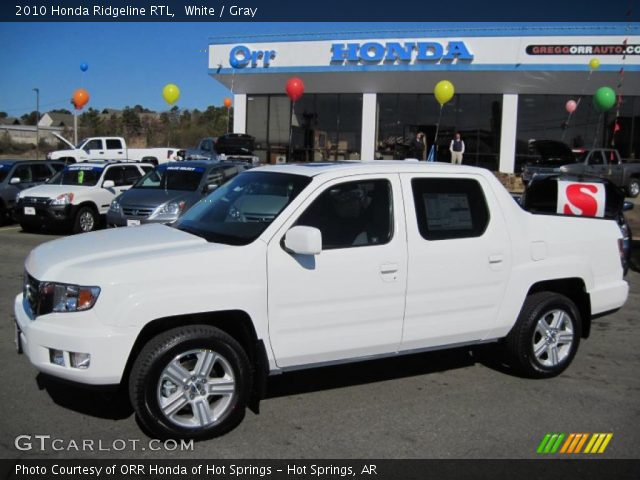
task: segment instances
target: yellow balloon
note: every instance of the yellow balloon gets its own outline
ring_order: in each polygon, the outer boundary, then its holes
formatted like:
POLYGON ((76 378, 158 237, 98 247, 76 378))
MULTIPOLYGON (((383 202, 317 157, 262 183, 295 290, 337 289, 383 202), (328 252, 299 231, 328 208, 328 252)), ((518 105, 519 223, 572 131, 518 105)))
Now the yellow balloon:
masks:
POLYGON ((162 93, 164 100, 170 105, 176 102, 180 96, 180 90, 177 85, 173 84, 168 84, 164 86, 162 93))
POLYGON ((589 61, 589 65, 590 69, 595 70, 599 68, 600 64, 600 63, 599 59, 595 58, 594 58, 589 61))
POLYGON ((455 91, 453 84, 447 80, 442 80, 435 85, 434 91, 434 95, 436 99, 440 104, 442 106, 453 98, 455 91))

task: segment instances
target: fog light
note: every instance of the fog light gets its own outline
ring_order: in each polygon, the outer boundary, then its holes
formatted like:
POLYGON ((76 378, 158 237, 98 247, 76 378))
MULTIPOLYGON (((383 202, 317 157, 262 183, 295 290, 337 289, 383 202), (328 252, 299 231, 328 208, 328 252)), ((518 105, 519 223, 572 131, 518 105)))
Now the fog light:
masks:
POLYGON ((85 369, 89 368, 91 355, 87 353, 70 352, 70 359, 71 367, 81 369, 85 369))
POLYGON ((63 351, 54 349, 49 349, 50 358, 50 362, 57 365, 61 366, 65 366, 64 354, 63 351))

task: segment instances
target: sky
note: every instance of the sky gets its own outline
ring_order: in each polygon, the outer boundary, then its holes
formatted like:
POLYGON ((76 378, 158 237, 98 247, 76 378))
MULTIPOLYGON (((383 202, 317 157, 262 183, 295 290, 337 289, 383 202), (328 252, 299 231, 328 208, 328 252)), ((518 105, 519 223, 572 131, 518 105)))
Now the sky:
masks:
MULTIPOLYGON (((220 106, 231 92, 208 75, 207 50, 210 38, 254 34, 291 34, 317 32, 367 31, 377 32, 381 29, 398 29, 398 24, 340 23, 121 23, 0 23, 0 64, 4 67, 0 75, 0 111, 5 111, 10 116, 20 116, 36 109, 36 95, 32 88, 40 89, 40 112, 58 108, 72 109, 70 100, 76 88, 84 88, 90 93, 90 100, 86 108, 121 108, 138 104, 156 111, 163 111, 169 108, 162 98, 162 87, 168 83, 175 83, 182 92, 177 104, 182 109, 204 109, 210 105, 220 106), (79 67, 84 61, 90 67, 84 74, 79 67)), ((414 30, 425 24, 403 23, 401 30, 414 30)))

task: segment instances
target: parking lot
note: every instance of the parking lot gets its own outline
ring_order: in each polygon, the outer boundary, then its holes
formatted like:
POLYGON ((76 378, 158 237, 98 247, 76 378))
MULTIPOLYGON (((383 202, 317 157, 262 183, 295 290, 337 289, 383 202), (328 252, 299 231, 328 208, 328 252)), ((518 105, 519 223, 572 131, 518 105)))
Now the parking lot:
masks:
MULTIPOLYGON (((516 377, 492 361, 491 349, 459 349, 287 374, 270 379, 267 398, 262 402, 260 416, 249 412, 240 426, 222 438, 196 443, 191 451, 171 452, 171 456, 201 458, 535 458, 538 444, 547 432, 609 432, 614 434, 603 458, 637 458, 640 435, 638 428, 640 417, 640 314, 640 242, 635 241, 634 269, 626 276, 632 291, 625 307, 613 315, 595 321, 590 338, 582 343, 574 363, 562 376, 549 380, 529 380, 516 377)), ((168 458, 167 451, 150 449, 125 399, 54 384, 39 377, 26 358, 15 353, 12 313, 13 297, 21 290, 23 262, 30 249, 59 236, 23 233, 18 225, 0 226, 0 359, 3 365, 0 375, 2 405, 0 456, 4 458, 34 458, 57 457, 80 458, 168 458), (18 435, 50 435, 64 450, 54 451, 49 443, 43 452, 34 440, 32 449, 18 450, 13 443, 18 435), (93 451, 66 450, 68 443, 93 440, 93 451), (128 442, 121 452, 119 440, 128 442)), ((632 229, 640 235, 640 204, 632 214, 632 229)))

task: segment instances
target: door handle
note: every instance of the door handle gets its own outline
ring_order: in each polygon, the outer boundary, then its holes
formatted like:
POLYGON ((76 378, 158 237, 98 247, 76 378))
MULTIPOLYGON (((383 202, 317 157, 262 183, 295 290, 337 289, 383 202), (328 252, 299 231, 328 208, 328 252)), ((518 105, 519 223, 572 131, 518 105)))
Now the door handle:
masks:
POLYGON ((389 274, 397 273, 399 268, 398 264, 393 264, 389 263, 391 264, 384 264, 380 266, 380 273, 384 275, 389 274))
POLYGON ((502 263, 504 259, 504 256, 501 254, 495 254, 497 255, 493 255, 489 256, 489 263, 493 265, 502 263))
POLYGON ((100 151, 97 153, 101 154, 104 154, 104 151, 100 151))
POLYGON ((399 265, 394 263, 384 264, 380 265, 380 273, 383 281, 387 282, 391 282, 396 281, 398 277, 399 265))

